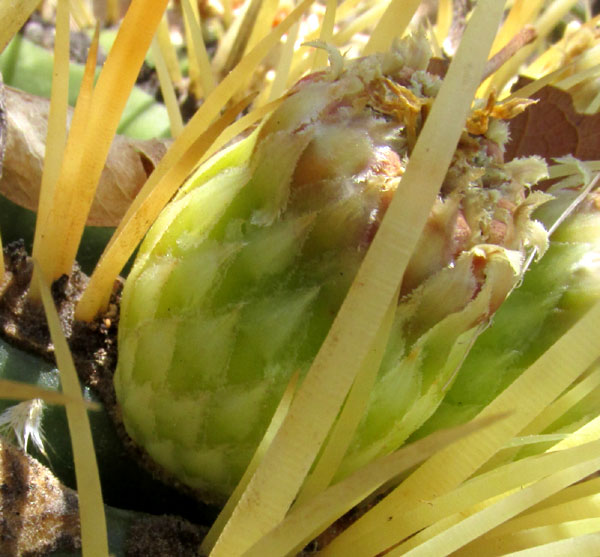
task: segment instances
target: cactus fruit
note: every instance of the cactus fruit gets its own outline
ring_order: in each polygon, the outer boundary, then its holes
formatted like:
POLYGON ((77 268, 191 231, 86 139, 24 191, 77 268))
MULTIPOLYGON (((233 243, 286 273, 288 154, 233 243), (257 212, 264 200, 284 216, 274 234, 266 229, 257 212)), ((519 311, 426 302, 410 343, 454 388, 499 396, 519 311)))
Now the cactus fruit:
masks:
MULTIPOLYGON (((439 88, 441 78, 426 71, 431 54, 422 36, 399 42, 390 52, 344 62, 299 80, 282 104, 249 136, 217 155, 185 184, 148 233, 123 292, 119 338, 119 360, 114 382, 126 430, 158 464, 213 501, 223 501, 235 487, 261 438, 292 373, 307 371, 328 331, 393 195, 402 195, 402 175, 419 131, 439 88)), ((543 253, 548 239, 544 227, 531 218, 532 211, 550 197, 529 187, 547 174, 545 162, 535 157, 504 163, 502 155, 508 127, 504 121, 527 104, 495 105, 493 101, 472 111, 439 194, 404 276, 392 331, 367 410, 339 472, 344 475, 373 458, 395 449, 433 414, 450 386, 468 347, 520 278, 527 251, 534 248, 543 253)))

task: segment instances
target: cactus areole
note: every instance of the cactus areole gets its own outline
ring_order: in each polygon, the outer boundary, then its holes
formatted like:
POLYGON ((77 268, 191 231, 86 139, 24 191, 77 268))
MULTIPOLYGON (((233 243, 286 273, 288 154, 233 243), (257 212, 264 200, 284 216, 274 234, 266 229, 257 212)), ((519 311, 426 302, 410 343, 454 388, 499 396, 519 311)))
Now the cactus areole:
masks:
MULTIPOLYGON (((158 219, 144 241, 124 290, 115 388, 127 431, 166 470, 213 501, 223 501, 235 487, 265 431, 285 387, 294 371, 306 372, 325 337, 393 195, 402 195, 402 175, 442 79, 426 71, 431 55, 424 39, 418 36, 399 43, 388 53, 332 64, 332 68, 303 77, 261 127, 198 170, 158 219)), ((546 247, 546 231, 529 216, 547 195, 529 191, 529 186, 546 175, 546 164, 536 157, 503 163, 503 149, 508 135, 505 120, 525 108, 526 100, 498 106, 492 101, 474 106, 444 182, 404 276, 391 335, 366 411, 338 474, 344 475, 375 457, 393 451, 436 410, 449 386, 471 339, 496 310, 519 279, 527 249, 546 247)))

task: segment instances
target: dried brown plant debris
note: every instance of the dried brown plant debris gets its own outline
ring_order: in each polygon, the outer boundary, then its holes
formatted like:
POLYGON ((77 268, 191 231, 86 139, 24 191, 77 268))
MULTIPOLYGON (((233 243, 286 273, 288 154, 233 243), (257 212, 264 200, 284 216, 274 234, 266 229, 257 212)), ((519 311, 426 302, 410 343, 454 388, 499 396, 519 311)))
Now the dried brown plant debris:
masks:
MULTIPOLYGON (((0 193, 13 202, 33 211, 37 210, 44 158, 50 101, 3 85, 0 81, 0 90, 5 100, 0 95, 0 113, 4 113, 4 121, 0 120, 0 135, 6 138, 0 183, 0 193)), ((117 135, 114 139, 97 189, 96 196, 86 223, 93 226, 117 226, 132 201, 166 151, 169 140, 156 139, 148 140, 136 140, 117 135)), ((73 109, 69 109, 68 118, 70 123, 73 109)))
POLYGON ((77 496, 74 491, 62 485, 49 470, 17 448, 10 445, 0 437, 0 555, 7 557, 44 555, 51 551, 59 549, 76 549, 80 547, 79 518, 77 496))
MULTIPOLYGON (((539 101, 510 121, 511 138, 506 149, 505 160, 533 155, 544 156, 549 162, 552 158, 571 155, 581 160, 600 160, 600 114, 582 114, 575 109, 571 95, 567 92, 552 86, 545 86, 530 97, 539 101)), ((521 79, 515 87, 519 88, 527 84, 529 80, 521 79)))

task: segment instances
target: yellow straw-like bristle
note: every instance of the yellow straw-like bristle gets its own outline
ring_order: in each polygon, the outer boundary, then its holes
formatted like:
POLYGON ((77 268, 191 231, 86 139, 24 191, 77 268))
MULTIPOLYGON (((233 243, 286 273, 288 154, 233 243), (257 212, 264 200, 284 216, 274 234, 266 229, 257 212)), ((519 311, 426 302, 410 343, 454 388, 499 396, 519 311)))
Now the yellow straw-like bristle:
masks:
POLYGON ((78 491, 82 550, 83 555, 94 555, 101 556, 108 555, 107 531, 100 480, 89 419, 85 402, 83 398, 79 381, 67 341, 62 330, 50 289, 40 274, 38 274, 40 291, 60 372, 62 389, 65 395, 76 402, 66 402, 66 410, 73 452, 74 465, 78 491))
POLYGON ((118 22, 120 18, 120 0, 106 0, 106 12, 107 24, 114 24, 118 22))
POLYGON ((161 51, 168 69, 171 81, 176 85, 180 84, 182 80, 182 76, 180 67, 175 48, 171 40, 167 19, 165 14, 159 24, 157 31, 157 37, 161 51))
POLYGON ((421 3, 421 0, 393 0, 378 21, 364 49, 363 54, 366 55, 378 52, 384 52, 389 49, 394 39, 401 37, 408 26, 414 14, 421 3))
POLYGON ((212 62, 213 69, 216 75, 227 75, 238 63, 243 57, 244 52, 258 14, 261 4, 261 0, 249 0, 245 3, 244 12, 232 24, 225 35, 220 42, 212 62))
MULTIPOLYGON (((327 0, 325 14, 320 29, 319 40, 324 43, 331 43, 333 37, 335 20, 336 16, 337 2, 336 0, 327 0)), ((312 69, 316 70, 326 66, 327 64, 327 52, 322 49, 317 49, 314 55, 312 69)))
POLYGON ((557 399, 550 405, 533 421, 521 432, 521 435, 528 435, 541 432, 543 431, 596 389, 600 388, 600 363, 596 363, 592 368, 590 373, 581 381, 575 385, 557 399))
POLYGON ((450 429, 438 431, 389 455, 380 458, 365 466, 347 478, 335 484, 302 505, 295 505, 283 522, 262 538, 244 556, 249 557, 260 557, 264 555, 285 555, 297 553, 301 548, 350 510, 383 485, 451 443, 489 425, 503 418, 499 417, 492 419, 478 420, 450 429))
POLYGON ((279 0, 263 0, 257 13, 255 22, 254 23, 245 48, 245 53, 249 52, 261 40, 269 33, 276 15, 279 3, 279 0))
POLYGON ((599 91, 586 108, 584 112, 586 113, 584 114, 595 114, 599 112, 600 110, 600 93, 599 91))
POLYGON ((500 556, 518 555, 520 557, 545 557, 549 555, 599 555, 600 549, 600 518, 589 518, 577 520, 570 520, 568 512, 562 514, 562 520, 558 523, 508 533, 499 537, 485 538, 470 552, 460 551, 461 557, 470 555, 474 557, 484 555, 491 557, 500 556))
POLYGON ((175 91, 165 59, 163 55, 161 46, 156 36, 152 42, 151 51, 155 65, 165 106, 166 106, 170 124, 170 129, 172 137, 177 137, 181 132, 183 128, 183 121, 179 107, 175 91))
POLYGON ((352 19, 348 25, 336 33, 333 38, 334 44, 339 46, 347 44, 355 35, 377 24, 388 6, 391 2, 375 2, 371 8, 352 19))
POLYGON ((356 17, 358 9, 367 9, 371 4, 378 3, 372 0, 370 2, 366 2, 363 0, 345 0, 341 2, 337 8, 337 16, 342 19, 352 19, 356 17))
MULTIPOLYGON (((4 379, 0 379, 0 398, 12 400, 20 400, 41 399, 48 403, 64 405, 71 403, 80 404, 80 397, 75 397, 56 391, 49 390, 38 386, 26 383, 4 379)), ((88 401, 84 401, 84 405, 91 410, 98 410, 102 407, 97 403, 88 401)))
POLYGON ((3 22, 0 26, 0 54, 9 42, 27 20, 31 14, 39 4, 39 0, 16 0, 14 1, 8 1, 0 2, 0 22, 3 22))
MULTIPOLYGON (((599 424, 600 420, 596 419, 579 430, 546 454, 526 459, 498 468, 478 477, 445 496, 432 501, 429 510, 430 516, 445 517, 398 547, 398 552, 416 548, 420 551, 430 550, 442 543, 448 543, 451 536, 461 545, 475 538, 478 522, 481 536, 477 541, 467 544, 466 554, 486 554, 494 555, 500 536, 504 541, 506 534, 540 525, 540 519, 556 516, 566 509, 571 509, 570 519, 594 517, 595 512, 579 518, 574 511, 572 503, 559 505, 558 509, 547 503, 539 509, 532 512, 530 507, 535 507, 536 501, 543 501, 578 481, 577 474, 581 478, 595 472, 600 465, 597 455, 600 433, 599 424), (468 506, 477 500, 481 501, 468 510, 468 506), (430 512, 438 506, 438 511, 430 512)), ((540 545, 551 542, 552 538, 537 540, 540 545)), ((560 523, 569 521, 560 519, 560 523)))
POLYGON ((444 43, 452 24, 453 14, 453 4, 452 0, 438 0, 438 6, 435 30, 435 36, 438 44, 441 45, 444 43))
MULTIPOLYGON (((578 464, 561 466, 559 470, 548 475, 543 461, 539 461, 530 468, 540 475, 540 479, 521 489, 516 489, 509 495, 465 518, 463 513, 453 516, 455 524, 446 528, 441 524, 442 531, 429 538, 430 532, 426 529, 388 554, 396 556, 406 554, 410 548, 410 555, 416 557, 443 554, 444 551, 452 552, 498 525, 524 511, 531 505, 595 472, 600 466, 600 459, 598 455, 599 443, 586 446, 586 454, 578 455, 578 464)), ((490 554, 484 547, 481 554, 486 555, 490 554)))
POLYGON ((193 82, 198 84, 201 88, 203 97, 207 97, 212 92, 216 86, 216 81, 211 66, 199 22, 199 15, 197 4, 192 5, 189 0, 182 0, 182 4, 185 16, 186 34, 188 42, 188 56, 190 67, 190 76, 193 82))
MULTIPOLYGON (((33 256, 40 260, 40 246, 43 242, 43 236, 49 225, 49 220, 55 189, 59 176, 67 135, 67 122, 69 75, 69 48, 70 40, 69 17, 69 7, 68 0, 58 0, 55 20, 56 34, 54 49, 53 80, 52 85, 44 161, 37 215, 37 225, 34 233, 33 256)), ((39 292, 37 288, 37 280, 32 280, 30 295, 33 299, 39 299, 39 292)), ((97 50, 97 33, 90 49, 88 59, 93 56, 95 66, 95 54, 97 50)), ((42 271, 46 270, 45 261, 41 261, 42 271)), ((86 66, 86 73, 90 69, 86 66)))
POLYGON ((228 27, 230 26, 233 19, 232 0, 220 0, 223 7, 223 18, 225 26, 228 27))
POLYGON ((597 78, 600 73, 600 63, 594 66, 585 70, 580 71, 573 75, 566 77, 555 83, 555 86, 563 90, 567 90, 579 84, 584 81, 597 78))
MULTIPOLYGON (((486 536, 488 545, 490 539, 503 537, 504 535, 551 524, 557 525, 574 520, 583 520, 589 518, 600 520, 600 491, 593 494, 562 504, 549 506, 533 512, 527 512, 516 518, 494 529, 486 536)), ((465 548, 473 554, 474 543, 465 548)))
POLYGON ((89 6, 82 0, 69 0, 71 10, 73 17, 80 29, 84 29, 92 26, 96 23, 93 16, 92 12, 89 6))
POLYGON ((168 0, 134 0, 130 6, 94 90, 84 126, 76 126, 77 108, 67 142, 57 185, 40 247, 40 262, 45 276, 52 281, 65 274, 70 274, 98 182, 123 109, 168 0))

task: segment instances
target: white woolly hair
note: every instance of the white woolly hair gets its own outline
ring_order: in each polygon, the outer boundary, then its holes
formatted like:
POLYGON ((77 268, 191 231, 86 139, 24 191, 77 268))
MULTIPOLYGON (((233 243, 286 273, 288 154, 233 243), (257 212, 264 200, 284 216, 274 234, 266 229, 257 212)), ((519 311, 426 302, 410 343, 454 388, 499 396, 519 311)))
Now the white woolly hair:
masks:
POLYGON ((0 415, 0 431, 5 435, 12 432, 19 446, 25 451, 27 451, 28 443, 30 439, 41 454, 46 455, 44 444, 44 436, 42 426, 42 417, 45 405, 42 399, 35 399, 22 402, 8 408, 0 415))

